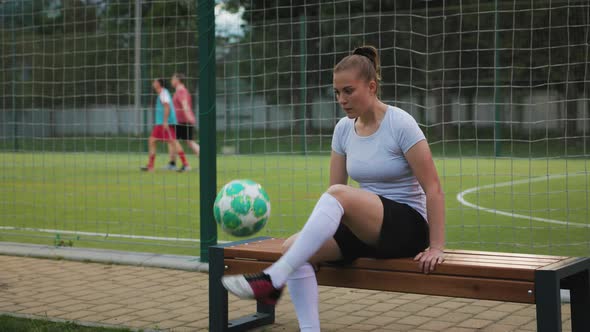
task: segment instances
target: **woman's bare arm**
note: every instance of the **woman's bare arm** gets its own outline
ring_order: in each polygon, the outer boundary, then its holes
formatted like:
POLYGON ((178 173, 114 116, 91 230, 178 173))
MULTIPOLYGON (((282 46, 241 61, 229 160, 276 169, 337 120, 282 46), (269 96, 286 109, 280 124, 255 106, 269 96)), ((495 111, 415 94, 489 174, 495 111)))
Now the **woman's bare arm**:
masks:
POLYGON ((330 186, 337 184, 342 184, 346 185, 348 181, 348 175, 346 169, 346 156, 337 153, 333 151, 331 152, 330 167, 330 186))
POLYGON ((430 233, 430 246, 429 250, 416 256, 416 259, 420 261, 421 268, 426 272, 434 270, 436 264, 442 262, 445 242, 445 216, 444 195, 430 149, 427 142, 424 140, 419 142, 407 151, 406 158, 413 172, 424 191, 426 195, 427 203, 427 211, 430 233))

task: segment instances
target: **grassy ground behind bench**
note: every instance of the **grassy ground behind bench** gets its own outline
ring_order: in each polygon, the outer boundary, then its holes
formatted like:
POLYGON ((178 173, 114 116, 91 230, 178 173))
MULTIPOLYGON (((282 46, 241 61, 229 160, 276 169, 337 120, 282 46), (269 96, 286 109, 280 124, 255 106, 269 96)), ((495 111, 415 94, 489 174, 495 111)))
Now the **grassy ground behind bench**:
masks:
MULTIPOLYGON (((198 254, 198 241, 181 239, 199 239, 199 171, 186 174, 161 171, 143 175, 137 168, 145 162, 145 155, 136 153, 0 153, 0 240, 171 253, 198 254), (110 236, 70 235, 63 230, 104 233, 110 236), (117 234, 155 237, 159 239, 133 239, 112 237, 117 234), (56 230, 40 232, 31 229, 56 230)), ((579 159, 494 159, 458 158, 437 158, 436 162, 446 194, 448 236, 450 247, 572 255, 590 255, 590 228, 518 218, 488 212, 461 205, 455 197, 465 189, 510 181, 521 181, 516 185, 478 189, 464 197, 470 202, 493 210, 523 214, 555 221, 588 225, 590 177, 588 171, 589 161, 579 159), (566 174, 564 177, 551 177, 539 182, 527 182, 541 176, 566 174)), ((272 198, 272 218, 260 235, 285 237, 294 232, 304 223, 316 200, 328 184, 328 156, 272 155, 218 156, 218 185, 237 178, 251 178, 263 184, 272 198)), ((162 154, 158 160, 160 168, 166 160, 162 154)), ((220 234, 220 240, 232 240, 226 234, 220 234)))
POLYGON ((45 320, 14 317, 5 315, 0 315, 0 330, 7 332, 129 332, 129 329, 115 328, 93 327, 83 326, 70 322, 53 322, 45 320))

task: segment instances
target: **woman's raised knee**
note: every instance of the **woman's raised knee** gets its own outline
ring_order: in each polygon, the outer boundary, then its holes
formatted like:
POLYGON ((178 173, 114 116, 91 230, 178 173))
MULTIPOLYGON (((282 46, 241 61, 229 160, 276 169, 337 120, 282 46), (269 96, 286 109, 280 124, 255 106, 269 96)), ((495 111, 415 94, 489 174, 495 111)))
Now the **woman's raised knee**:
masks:
POLYGON ((334 184, 336 185, 332 185, 327 189, 326 193, 327 193, 338 199, 339 197, 340 196, 349 190, 350 188, 349 186, 341 184, 334 184))

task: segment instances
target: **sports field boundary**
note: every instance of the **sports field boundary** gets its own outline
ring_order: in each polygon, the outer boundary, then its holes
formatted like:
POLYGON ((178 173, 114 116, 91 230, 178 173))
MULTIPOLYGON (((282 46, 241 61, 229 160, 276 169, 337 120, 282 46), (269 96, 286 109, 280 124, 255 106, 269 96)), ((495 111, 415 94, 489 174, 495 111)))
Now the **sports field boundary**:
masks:
POLYGON ((466 200, 465 196, 469 194, 473 194, 485 189, 505 187, 536 182, 549 181, 554 179, 565 178, 575 176, 586 175, 584 174, 573 173, 575 174, 559 175, 550 175, 531 178, 527 179, 507 181, 503 182, 479 186, 469 188, 458 193, 456 196, 457 201, 464 206, 466 206, 477 210, 518 219, 532 220, 551 224, 564 225, 572 227, 590 228, 590 224, 585 224, 560 220, 538 217, 530 215, 525 215, 512 212, 508 212, 498 209, 485 207, 477 204, 472 203, 466 200))
MULTIPOLYGON (((108 238, 118 238, 140 240, 171 241, 169 242, 193 242, 200 243, 201 239, 174 237, 163 237, 143 235, 122 234, 112 233, 103 233, 83 231, 63 230, 27 227, 5 226, 0 226, 0 230, 17 231, 37 232, 44 233, 90 236, 108 238)), ((226 243, 230 241, 222 241, 218 240, 217 243, 226 243)))
POLYGON ((105 249, 58 247, 45 245, 27 244, 8 242, 0 242, 0 255, 53 259, 62 259, 74 261, 102 263, 107 264, 130 265, 135 266, 164 268, 200 272, 208 272, 209 267, 207 263, 200 262, 200 256, 177 255, 121 251, 105 249))

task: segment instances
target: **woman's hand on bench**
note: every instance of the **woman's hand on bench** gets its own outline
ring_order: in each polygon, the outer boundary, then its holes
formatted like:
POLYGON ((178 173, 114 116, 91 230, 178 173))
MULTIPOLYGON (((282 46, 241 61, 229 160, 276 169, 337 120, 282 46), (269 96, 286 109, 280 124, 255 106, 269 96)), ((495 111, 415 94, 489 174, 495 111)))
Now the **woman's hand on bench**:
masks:
POLYGON ((427 248, 427 249, 415 256, 414 260, 418 261, 419 266, 422 271, 427 274, 435 270, 436 265, 442 263, 444 260, 444 253, 442 249, 434 248, 427 248))

